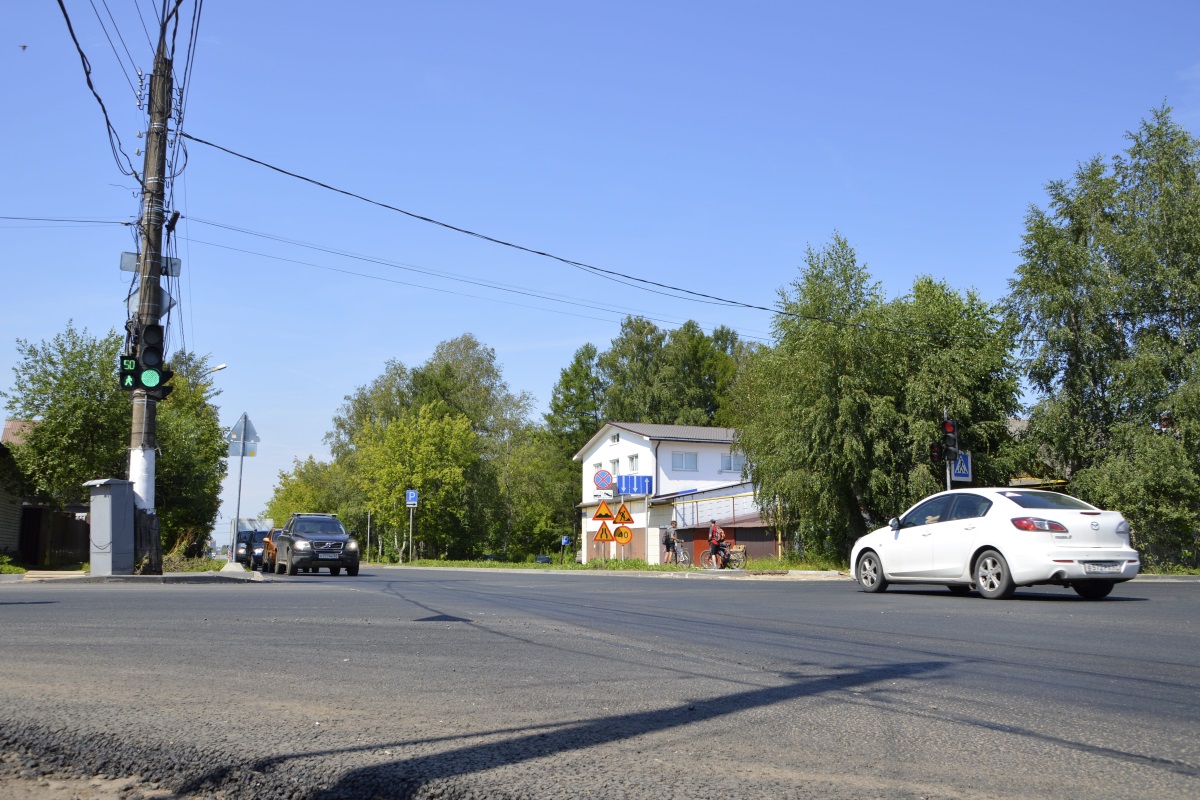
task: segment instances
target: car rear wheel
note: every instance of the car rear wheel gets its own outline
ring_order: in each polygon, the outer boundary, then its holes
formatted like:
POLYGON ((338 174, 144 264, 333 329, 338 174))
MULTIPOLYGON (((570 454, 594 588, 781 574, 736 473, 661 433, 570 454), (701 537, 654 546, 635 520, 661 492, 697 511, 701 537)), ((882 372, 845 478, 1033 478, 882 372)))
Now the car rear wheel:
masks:
POLYGON ((330 576, 338 576, 341 570, 339 566, 330 566, 330 576))
POLYGON ((1107 597, 1111 592, 1115 585, 1114 581, 1095 580, 1091 581, 1080 582, 1072 584, 1073 590, 1081 597, 1088 600, 1098 600, 1107 597))
POLYGON ((1006 599, 1012 596, 1015 586, 1006 562, 1001 554, 993 550, 987 550, 980 555, 975 568, 975 580, 979 593, 986 599, 1006 599))
POLYGON ((859 559, 857 571, 858 582, 865 592, 872 593, 882 592, 887 588, 888 584, 883 572, 881 562, 877 554, 871 551, 867 551, 859 559))

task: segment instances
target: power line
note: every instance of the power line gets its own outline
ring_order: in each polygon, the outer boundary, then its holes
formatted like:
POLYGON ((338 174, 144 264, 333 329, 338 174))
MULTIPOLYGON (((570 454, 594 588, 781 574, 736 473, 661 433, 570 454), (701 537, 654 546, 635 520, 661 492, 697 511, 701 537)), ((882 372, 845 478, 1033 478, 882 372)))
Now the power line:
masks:
MULTIPOLYGON (((625 285, 640 284, 658 288, 647 290, 678 298, 761 311, 780 316, 862 330, 873 330, 895 334, 935 339, 946 339, 962 341, 990 341, 997 337, 956 334, 945 331, 909 330, 804 314, 721 297, 630 275, 510 242, 414 213, 290 171, 191 135, 180 132, 181 136, 295 179, 431 224, 502 246, 550 259, 625 285)), ((1032 338, 1018 341, 1041 342, 1045 339, 1032 338)))
MULTIPOLYGON (((477 295, 444 288, 409 282, 387 277, 358 272, 250 250, 192 238, 188 238, 189 243, 193 243, 319 269, 351 276, 479 300, 585 319, 594 319, 594 316, 536 306, 477 295)), ((624 310, 605 308, 514 289, 507 289, 500 286, 487 286, 496 289, 566 304, 584 306, 607 313, 617 314, 623 317, 636 316, 652 321, 675 325, 678 321, 638 314, 633 315, 624 310)), ((758 338, 750 336, 743 338, 758 338)))
MULTIPOLYGON (((137 95, 137 90, 125 68, 125 64, 112 39, 108 32, 108 28, 95 4, 94 0, 88 0, 91 6, 116 58, 121 71, 135 96, 137 95)), ((130 63, 136 72, 137 67, 126 45, 110 9, 108 8, 106 0, 101 0, 105 7, 118 38, 121 42, 130 63)))
MULTIPOLYGON (((619 309, 607 308, 593 301, 582 301, 547 292, 540 292, 509 284, 473 278, 373 256, 368 256, 334 248, 300 241, 195 217, 190 217, 192 222, 232 231, 243 234, 365 262, 472 285, 585 307, 612 311, 616 313, 619 309)), ((747 338, 764 339, 758 336, 747 336, 747 338)), ((647 314, 636 314, 651 319, 647 314)), ((655 320, 675 323, 667 320, 655 320)))
POLYGON ((288 176, 352 198, 402 214, 414 219, 499 245, 546 258, 628 285, 632 282, 658 288, 649 291, 676 297, 681 294, 719 305, 736 306, 775 313, 773 309, 723 298, 598 267, 543 251, 530 248, 427 217, 309 178, 215 144, 186 133, 180 133, 183 137, 288 176))
POLYGON ((114 159, 122 173, 136 178, 140 184, 141 180, 128 157, 124 152, 118 135, 110 119, 106 108, 92 81, 90 64, 81 46, 75 33, 68 13, 62 0, 58 0, 59 5, 70 35, 80 57, 88 86, 101 108, 105 121, 110 144, 114 159), (121 164, 121 158, 125 159, 125 164, 121 164))
POLYGON ((134 222, 126 221, 104 220, 77 218, 68 218, 56 217, 52 218, 17 216, 0 216, 0 220, 60 223, 81 223, 101 225, 118 225, 131 226, 136 224, 134 222))

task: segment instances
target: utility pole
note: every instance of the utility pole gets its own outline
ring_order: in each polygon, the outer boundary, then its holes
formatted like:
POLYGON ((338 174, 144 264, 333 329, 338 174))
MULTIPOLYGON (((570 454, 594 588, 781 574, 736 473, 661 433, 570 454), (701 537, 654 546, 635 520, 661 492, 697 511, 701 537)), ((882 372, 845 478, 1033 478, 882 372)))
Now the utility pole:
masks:
MULTIPOLYGON (((167 54, 166 23, 164 19, 151 76, 149 105, 150 119, 146 145, 142 188, 141 237, 138 271, 140 278, 137 314, 133 321, 135 333, 145 325, 158 325, 160 316, 160 278, 162 273, 164 212, 168 125, 172 108, 172 63, 167 54)), ((133 486, 136 507, 153 515, 155 508, 156 407, 157 399, 145 389, 137 388, 132 394, 132 426, 130 444, 129 477, 133 486)))

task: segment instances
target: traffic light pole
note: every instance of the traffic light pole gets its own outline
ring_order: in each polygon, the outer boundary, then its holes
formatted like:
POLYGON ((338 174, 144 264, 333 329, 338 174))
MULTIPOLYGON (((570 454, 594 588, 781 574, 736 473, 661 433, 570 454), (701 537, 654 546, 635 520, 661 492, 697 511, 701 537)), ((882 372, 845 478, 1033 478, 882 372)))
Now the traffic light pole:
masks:
MULTIPOLYGON (((166 161, 168 125, 172 104, 172 64, 167 55, 165 20, 162 25, 150 83, 149 113, 150 121, 147 137, 142 188, 143 206, 141 212, 141 248, 138 267, 140 285, 134 330, 139 331, 143 325, 158 325, 160 315, 160 279, 162 271, 166 161)), ((129 478, 132 483, 136 506, 153 514, 155 507, 156 400, 144 389, 136 388, 132 396, 132 424, 130 444, 129 478)))

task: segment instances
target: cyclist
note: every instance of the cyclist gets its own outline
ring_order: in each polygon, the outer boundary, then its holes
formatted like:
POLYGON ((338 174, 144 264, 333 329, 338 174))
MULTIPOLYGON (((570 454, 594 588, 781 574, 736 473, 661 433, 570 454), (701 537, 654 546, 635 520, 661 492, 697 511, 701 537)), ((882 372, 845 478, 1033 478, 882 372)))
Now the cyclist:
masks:
POLYGON ((729 552, 729 546, 725 539, 725 533, 723 529, 718 526, 715 519, 711 519, 708 540, 712 554, 713 562, 717 569, 724 568, 729 552))
POLYGON ((677 534, 677 522, 671 519, 670 526, 664 533, 663 540, 663 544, 666 549, 665 558, 665 563, 678 563, 677 550, 680 544, 677 534))

